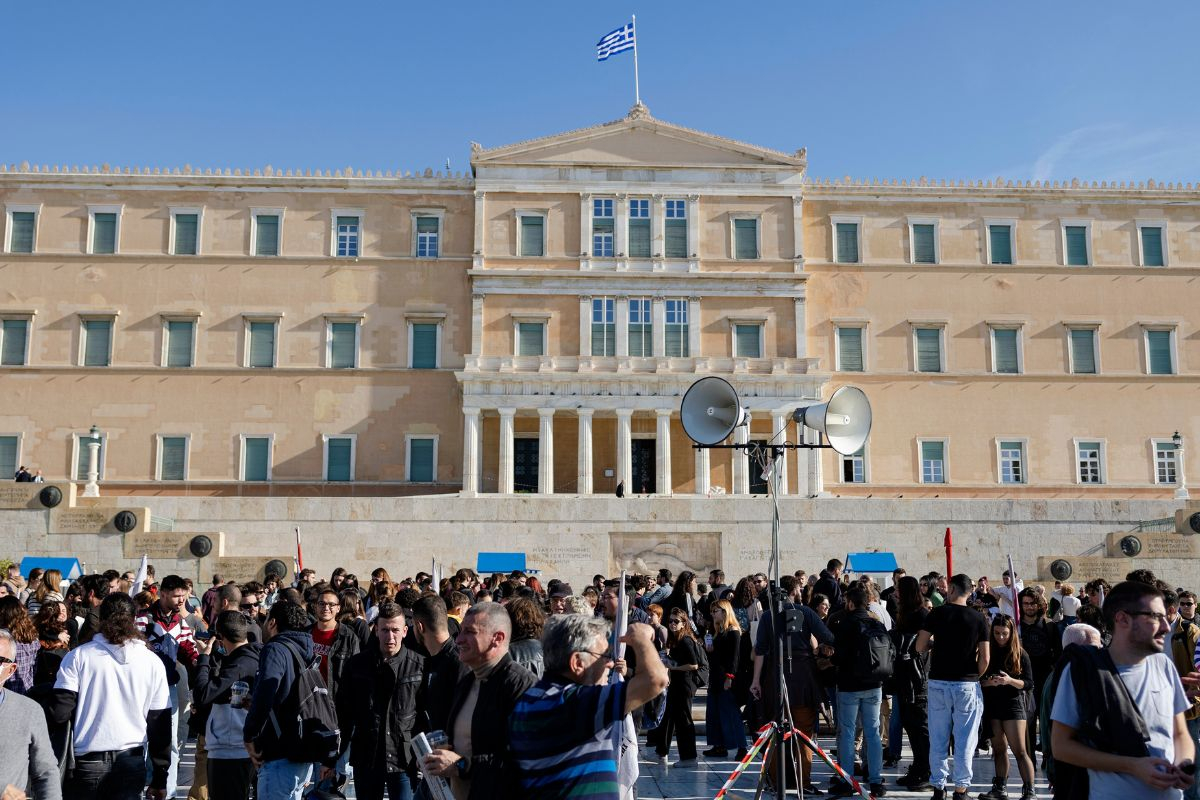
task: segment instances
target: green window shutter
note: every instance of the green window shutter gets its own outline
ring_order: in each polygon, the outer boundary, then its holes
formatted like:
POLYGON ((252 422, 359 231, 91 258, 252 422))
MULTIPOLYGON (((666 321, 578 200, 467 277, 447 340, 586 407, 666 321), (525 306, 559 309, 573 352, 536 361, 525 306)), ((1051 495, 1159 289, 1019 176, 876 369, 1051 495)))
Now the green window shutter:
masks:
POLYGON ((17 462, 18 458, 18 436, 0 436, 0 480, 10 481, 20 466, 17 462))
POLYGON ((544 256, 544 239, 543 235, 544 219, 538 216, 521 216, 521 256, 544 256))
POLYGON ((1065 226, 1066 251, 1067 265, 1078 266, 1088 265, 1087 227, 1083 226, 1065 226))
POLYGON ((667 357, 689 357, 688 344, 688 326, 684 324, 667 324, 665 331, 665 345, 667 357))
POLYGON ((629 355, 633 357, 650 357, 652 352, 651 329, 649 325, 640 324, 630 325, 628 333, 628 345, 629 355))
POLYGON ((995 372, 1005 374, 1018 374, 1018 341, 1017 337, 1018 331, 1014 329, 994 329, 993 333, 995 372))
POLYGON ((755 219, 734 219, 735 252, 734 257, 738 259, 759 259, 757 236, 759 222, 755 219))
POLYGON ((596 356, 615 356, 615 324, 593 322, 591 336, 591 355, 596 356))
POLYGON ((258 215, 256 219, 256 231, 255 256, 277 256, 279 252, 279 215, 258 215))
POLYGON ((95 213, 93 217, 93 242, 92 253, 97 254, 115 254, 116 240, 117 215, 113 213, 95 213))
POLYGON ((85 320, 84 325, 85 333, 84 366, 110 366, 111 320, 85 320))
POLYGON ((665 219, 664 241, 665 249, 664 255, 668 258, 684 258, 688 257, 687 248, 687 219, 682 219, 665 219))
POLYGON ((162 437, 161 442, 161 480, 185 480, 186 465, 185 461, 187 441, 185 437, 162 437))
POLYGON ((175 255, 196 255, 198 251, 198 240, 199 218, 198 214, 176 214, 175 219, 175 255))
POLYGON ((1170 342, 1171 332, 1166 330, 1151 330, 1147 332, 1148 355, 1150 374, 1174 374, 1170 342))
POLYGON ((628 256, 635 258, 649 258, 651 254, 651 228, 649 219, 639 218, 629 220, 629 231, 628 256))
POLYGON ((351 481, 351 462, 352 440, 348 438, 330 438, 326 441, 327 455, 327 466, 326 481, 351 481))
POLYGON ((990 225, 989 234, 991 257, 990 264, 1005 265, 1013 264, 1011 235, 1013 230, 1007 225, 990 225))
MULTIPOLYGON (((19 366, 25 364, 28 334, 28 320, 12 320, 4 320, 0 332, 2 339, 2 349, 0 349, 0 366, 19 366)), ((0 480, 5 474, 0 470, 0 480)))
POLYGON ((437 340, 438 326, 434 323, 421 323, 412 325, 413 340, 412 345, 412 367, 420 369, 433 369, 437 367, 437 340))
POLYGON ((195 323, 190 321, 167 321, 167 367, 192 367, 193 343, 195 323))
POLYGON ((840 371, 853 371, 860 372, 864 370, 862 339, 863 328, 854 327, 843 327, 837 329, 839 365, 840 371))
POLYGON ((436 234, 438 231, 438 219, 435 217, 417 217, 417 233, 436 234))
POLYGON ((413 482, 434 482, 434 439, 409 439, 410 454, 409 479, 413 482))
POLYGON ((916 332, 917 362, 917 371, 922 372, 941 372, 941 352, 940 329, 932 328, 918 328, 916 332))
POLYGON ((244 481, 264 481, 268 480, 270 457, 270 442, 268 438, 262 437, 249 437, 244 440, 244 481))
MULTIPOLYGON (((76 467, 76 481, 81 482, 86 481, 90 456, 90 450, 87 444, 90 437, 84 436, 78 438, 77 460, 76 467)), ((98 471, 102 474, 102 468, 105 452, 105 446, 103 438, 97 456, 97 465, 98 471)))
POLYGON ((250 322, 250 367, 267 368, 275 366, 275 347, 276 323, 270 322, 250 322))
POLYGON ((922 443, 922 459, 928 461, 944 461, 944 442, 938 441, 926 441, 922 443))
POLYGON ((1097 370, 1095 355, 1095 331, 1091 329, 1071 329, 1070 338, 1072 354, 1073 372, 1079 374, 1095 374, 1097 370))
POLYGON ((35 212, 12 212, 11 216, 10 253, 33 253, 34 247, 35 212))
POLYGON ((356 364, 356 338, 358 323, 348 322, 350 323, 330 323, 330 367, 339 369, 354 368, 356 364))
POLYGON ((1143 258, 1143 266, 1151 267, 1156 266, 1164 266, 1162 229, 1155 227, 1141 227, 1143 258))
POLYGON ((858 223, 836 223, 836 229, 837 263, 859 263, 858 223))
POLYGON ((935 226, 931 224, 914 224, 912 228, 913 232, 913 240, 914 262, 921 264, 936 264, 935 233, 935 226))
POLYGON ((736 349, 735 356, 751 358, 762 358, 760 336, 761 326, 753 324, 743 325, 735 325, 735 333, 736 349))
POLYGON ((519 323, 518 328, 518 356, 543 356, 543 323, 519 323))

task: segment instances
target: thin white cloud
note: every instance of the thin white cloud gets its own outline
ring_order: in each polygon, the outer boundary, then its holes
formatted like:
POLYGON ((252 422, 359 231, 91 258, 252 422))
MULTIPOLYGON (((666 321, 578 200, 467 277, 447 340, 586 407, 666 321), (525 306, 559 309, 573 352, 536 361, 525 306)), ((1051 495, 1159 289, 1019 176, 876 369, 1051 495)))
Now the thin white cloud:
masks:
POLYGON ((1164 129, 1135 130, 1124 124, 1106 123, 1080 127, 1058 137, 1036 158, 1030 171, 1034 180, 1081 178, 1085 179, 1140 180, 1151 178, 1166 180, 1193 178, 1200 164, 1200 150, 1195 146, 1196 136, 1183 131, 1164 129))

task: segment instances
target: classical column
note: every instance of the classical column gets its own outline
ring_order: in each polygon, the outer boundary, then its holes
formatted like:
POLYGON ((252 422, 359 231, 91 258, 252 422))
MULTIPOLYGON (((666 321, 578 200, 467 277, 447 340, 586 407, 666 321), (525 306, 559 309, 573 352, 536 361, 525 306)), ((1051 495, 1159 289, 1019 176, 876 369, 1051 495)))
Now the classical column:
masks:
POLYGON ((629 300, 627 296, 615 297, 614 306, 615 344, 617 357, 629 357, 628 338, 629 300))
POLYGON ((614 207, 614 253, 618 259, 627 260, 628 256, 627 234, 628 228, 628 198, 626 194, 621 193, 616 196, 614 207))
POLYGON ((671 472, 671 442, 670 423, 673 409, 656 409, 656 493, 662 495, 671 495, 673 490, 673 482, 671 472))
POLYGON ((707 495, 710 488, 710 451, 705 448, 700 448, 695 450, 695 492, 699 495, 707 495))
POLYGON ((666 356, 665 339, 665 302, 663 296, 653 296, 652 301, 652 355, 660 358, 666 356))
POLYGON ((627 494, 632 491, 631 475, 632 471, 631 418, 633 413, 633 409, 616 409, 617 423, 617 483, 624 482, 624 487, 627 494))
POLYGON ((593 493, 593 450, 592 423, 594 410, 589 408, 581 408, 576 411, 578 418, 578 461, 577 492, 582 495, 593 493))
POLYGON ((482 267, 485 256, 485 241, 486 237, 485 216, 485 193, 477 190, 474 194, 474 228, 473 263, 475 267, 482 267))
POLYGON ((1189 500, 1190 496, 1187 488, 1184 457, 1185 453, 1183 439, 1177 432, 1173 440, 1175 445, 1176 459, 1177 485, 1174 494, 1174 499, 1179 500, 1189 500))
POLYGON ((538 494, 554 494, 554 473, 553 421, 555 410, 552 408, 539 408, 539 451, 538 494))
POLYGON ((479 488, 479 456, 480 408, 464 408, 463 466, 462 477, 463 482, 462 495, 467 496, 474 496, 478 494, 479 488))
MULTIPOLYGON (((809 497, 815 497, 823 493, 823 483, 821 453, 822 449, 814 448, 809 451, 809 497)), ((816 444, 819 440, 818 432, 806 429, 806 434, 811 442, 816 444)))
POLYGON ((796 272, 803 271, 804 261, 803 210, 803 196, 793 196, 793 213, 794 259, 796 272))
POLYGON ((591 247, 592 203, 592 195, 589 193, 580 193, 581 205, 581 209, 580 220, 581 224, 580 233, 580 257, 585 260, 590 258, 592 252, 591 247))
POLYGON ((795 324, 795 336, 796 358, 807 358, 806 329, 806 297, 795 297, 794 302, 795 324))
POLYGON ((653 194, 651 200, 651 218, 652 232, 651 251, 652 257, 658 259, 665 255, 665 209, 664 196, 660 194, 653 194))
POLYGON ((472 293, 472 302, 471 354, 478 356, 482 355, 483 320, 485 295, 481 293, 472 293))
POLYGON ((694 358, 702 356, 701 347, 700 300, 697 296, 688 299, 688 356, 694 358))
MULTIPOLYGON (((801 449, 796 451, 796 467, 795 492, 799 495, 807 495, 809 486, 810 462, 810 455, 812 451, 801 449)), ((806 429, 802 426, 795 423, 790 423, 790 431, 794 432, 794 441, 801 443, 806 442, 805 433, 806 429)))
POLYGON ((579 300, 579 356, 582 358, 591 356, 591 330, 592 297, 588 295, 580 295, 579 300))
POLYGON ((500 415, 500 430, 499 453, 498 486, 497 491, 501 494, 514 494, 514 422, 515 408, 501 408, 497 410, 500 415))
POLYGON ((687 256, 690 261, 694 256, 698 256, 699 250, 700 219, 699 210, 699 195, 688 195, 687 200, 687 256))
MULTIPOLYGON (((788 429, 790 422, 790 413, 785 411, 776 411, 771 414, 772 431, 773 437, 772 442, 781 444, 789 440, 788 429)), ((780 496, 789 494, 789 478, 787 464, 788 451, 784 450, 775 467, 779 472, 779 492, 780 496)))
MULTIPOLYGON (((735 449, 730 451, 732 456, 732 477, 733 483, 732 494, 750 494, 750 464, 746 450, 735 449)), ((745 425, 737 427, 734 432, 734 444, 745 444, 749 442, 751 416, 747 412, 745 425)))

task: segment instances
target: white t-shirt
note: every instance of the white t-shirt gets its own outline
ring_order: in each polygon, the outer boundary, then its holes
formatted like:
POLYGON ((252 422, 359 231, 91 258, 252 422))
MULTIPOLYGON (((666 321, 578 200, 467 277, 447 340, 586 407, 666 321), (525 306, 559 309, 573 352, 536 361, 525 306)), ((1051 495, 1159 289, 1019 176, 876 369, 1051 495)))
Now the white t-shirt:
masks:
POLYGON ((54 688, 77 692, 75 718, 74 747, 76 754, 124 750, 141 745, 147 739, 146 717, 149 711, 171 708, 165 668, 159 657, 150 651, 141 639, 131 640, 120 646, 111 645, 100 633, 93 640, 67 653, 63 659, 54 688))
POLYGON ((1002 585, 993 587, 992 592, 998 603, 999 613, 1007 615, 1011 618, 1015 618, 1014 614, 1015 610, 1014 602, 1016 595, 1020 593, 1023 589, 1023 581, 1017 580, 1014 586, 1006 586, 1002 585))

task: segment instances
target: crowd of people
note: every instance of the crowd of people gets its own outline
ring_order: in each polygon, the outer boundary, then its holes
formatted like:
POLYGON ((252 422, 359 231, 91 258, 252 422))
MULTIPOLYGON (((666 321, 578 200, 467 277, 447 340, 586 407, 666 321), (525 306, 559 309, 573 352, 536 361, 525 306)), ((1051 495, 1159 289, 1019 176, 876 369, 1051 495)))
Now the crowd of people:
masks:
MULTIPOLYGON (((1193 774, 1200 719, 1196 596, 1138 569, 1119 584, 1024 586, 1006 571, 994 587, 986 577, 892 574, 883 588, 869 574, 851 579, 834 558, 816 575, 798 571, 772 584, 763 572, 727 581, 722 571, 616 577, 597 576, 578 592, 568 582, 518 572, 482 577, 467 568, 439 581, 425 572, 397 581, 381 566, 364 582, 339 567, 326 580, 305 569, 289 584, 276 575, 242 584, 214 575, 202 592, 178 575, 90 574, 66 585, 58 571, 9 572, 0 587, 0 784, 3 798, 175 797, 181 743, 196 737, 196 767, 188 798, 221 800, 332 797, 351 780, 359 798, 509 798, 633 798, 640 756, 665 765, 673 743, 682 767, 703 758, 743 760, 762 725, 783 718, 814 740, 823 721, 836 738, 836 762, 880 798, 887 793, 883 770, 900 766, 905 737, 912 755, 899 787, 966 800, 977 750, 991 751, 995 780, 979 800, 1007 800, 1010 766, 1015 764, 1022 800, 1035 800, 1034 777, 1039 760, 1059 797, 1197 797, 1193 774), (707 749, 699 753, 692 704, 704 688, 707 749)), ((838 776, 822 787, 812 783, 812 752, 805 748, 786 774, 812 794, 851 795, 856 787, 838 776)))

